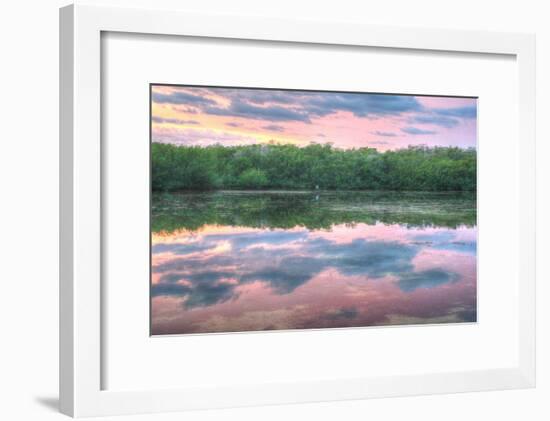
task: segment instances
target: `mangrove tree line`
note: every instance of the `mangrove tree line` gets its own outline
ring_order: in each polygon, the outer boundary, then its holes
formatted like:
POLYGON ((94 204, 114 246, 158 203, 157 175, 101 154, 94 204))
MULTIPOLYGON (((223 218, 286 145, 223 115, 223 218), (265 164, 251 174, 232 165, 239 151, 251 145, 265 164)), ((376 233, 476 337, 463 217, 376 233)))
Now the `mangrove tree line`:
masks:
POLYGON ((221 189, 280 189, 303 190, 311 189, 334 190, 385 190, 408 191, 476 191, 476 149, 463 149, 455 147, 439 147, 411 146, 405 149, 382 152, 372 148, 340 149, 328 144, 313 144, 303 147, 287 144, 274 144, 235 146, 177 146, 169 144, 151 143, 152 172, 152 190, 157 191, 210 190, 221 189))

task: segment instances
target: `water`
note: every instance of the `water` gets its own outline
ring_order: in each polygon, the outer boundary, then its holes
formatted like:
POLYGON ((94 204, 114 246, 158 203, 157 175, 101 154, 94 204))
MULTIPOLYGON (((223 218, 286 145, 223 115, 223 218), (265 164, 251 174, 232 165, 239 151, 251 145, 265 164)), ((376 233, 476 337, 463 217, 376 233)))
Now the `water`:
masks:
POLYGON ((476 203, 474 194, 354 192, 217 192, 201 193, 154 194, 152 200, 152 334, 174 334, 418 324, 476 322, 476 203))

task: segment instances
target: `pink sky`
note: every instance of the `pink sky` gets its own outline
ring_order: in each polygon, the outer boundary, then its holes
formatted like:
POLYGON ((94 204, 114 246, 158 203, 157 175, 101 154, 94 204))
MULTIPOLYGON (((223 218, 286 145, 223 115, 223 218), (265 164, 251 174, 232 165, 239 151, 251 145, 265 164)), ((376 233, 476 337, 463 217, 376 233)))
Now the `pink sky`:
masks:
POLYGON ((346 149, 350 148, 371 147, 379 150, 398 149, 411 145, 476 147, 477 98, 467 98, 377 94, 257 89, 196 87, 152 85, 152 141, 163 142, 189 146, 219 144, 227 146, 266 143, 271 141, 305 146, 311 143, 331 143, 336 147, 346 149))

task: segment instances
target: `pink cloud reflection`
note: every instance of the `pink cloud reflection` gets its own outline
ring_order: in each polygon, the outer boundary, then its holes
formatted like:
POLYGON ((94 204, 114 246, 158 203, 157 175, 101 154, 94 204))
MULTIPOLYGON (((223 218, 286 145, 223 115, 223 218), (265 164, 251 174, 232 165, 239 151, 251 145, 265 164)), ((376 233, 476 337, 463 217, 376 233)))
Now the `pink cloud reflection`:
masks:
MULTIPOLYGON (((184 288, 182 294, 161 294, 152 298, 153 330, 155 334, 343 327, 462 322, 476 320, 476 259, 475 250, 476 228, 445 229, 441 228, 409 229, 399 225, 372 225, 358 224, 353 227, 335 226, 329 231, 310 231, 298 228, 287 234, 284 230, 232 229, 228 231, 221 227, 219 234, 212 226, 201 238, 201 244, 212 248, 203 250, 204 266, 193 266, 196 256, 182 253, 178 247, 173 255, 168 252, 153 254, 153 282, 172 288, 172 281, 162 281, 163 277, 180 273, 179 282, 184 288), (216 249, 219 241, 233 244, 218 258, 212 258, 211 249, 216 249), (243 257, 243 253, 253 253, 255 248, 271 258, 261 259, 243 257), (299 279, 308 267, 315 268, 307 279, 299 279), (349 266, 348 261, 362 255, 358 266, 349 266), (284 288, 283 276, 288 276, 293 288, 284 288), (370 254, 353 254, 365 246, 370 254), (159 268, 166 262, 173 263, 167 271, 159 268), (388 254, 385 249, 396 251, 388 254), (288 237, 279 237, 280 232, 288 237)), ((165 238, 168 245, 186 244, 187 238, 176 232, 173 238, 165 238)))

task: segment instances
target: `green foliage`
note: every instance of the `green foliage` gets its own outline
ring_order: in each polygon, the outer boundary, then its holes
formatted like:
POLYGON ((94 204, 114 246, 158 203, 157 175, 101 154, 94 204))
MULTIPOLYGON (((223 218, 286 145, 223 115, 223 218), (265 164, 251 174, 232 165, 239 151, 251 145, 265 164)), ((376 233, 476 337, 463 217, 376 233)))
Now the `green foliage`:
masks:
POLYGON ((300 190, 320 189, 325 190, 385 190, 408 191, 476 191, 476 149, 462 149, 454 147, 437 147, 431 148, 420 146, 382 153, 370 148, 342 150, 327 144, 312 144, 303 148, 288 144, 233 146, 214 145, 205 147, 191 146, 180 146, 152 143, 152 186, 154 191, 170 191, 230 189, 277 189, 300 190))
POLYGON ((269 182, 264 172, 260 170, 254 168, 250 168, 242 172, 238 178, 238 185, 243 188, 248 189, 254 189, 261 188, 267 186, 269 182))

